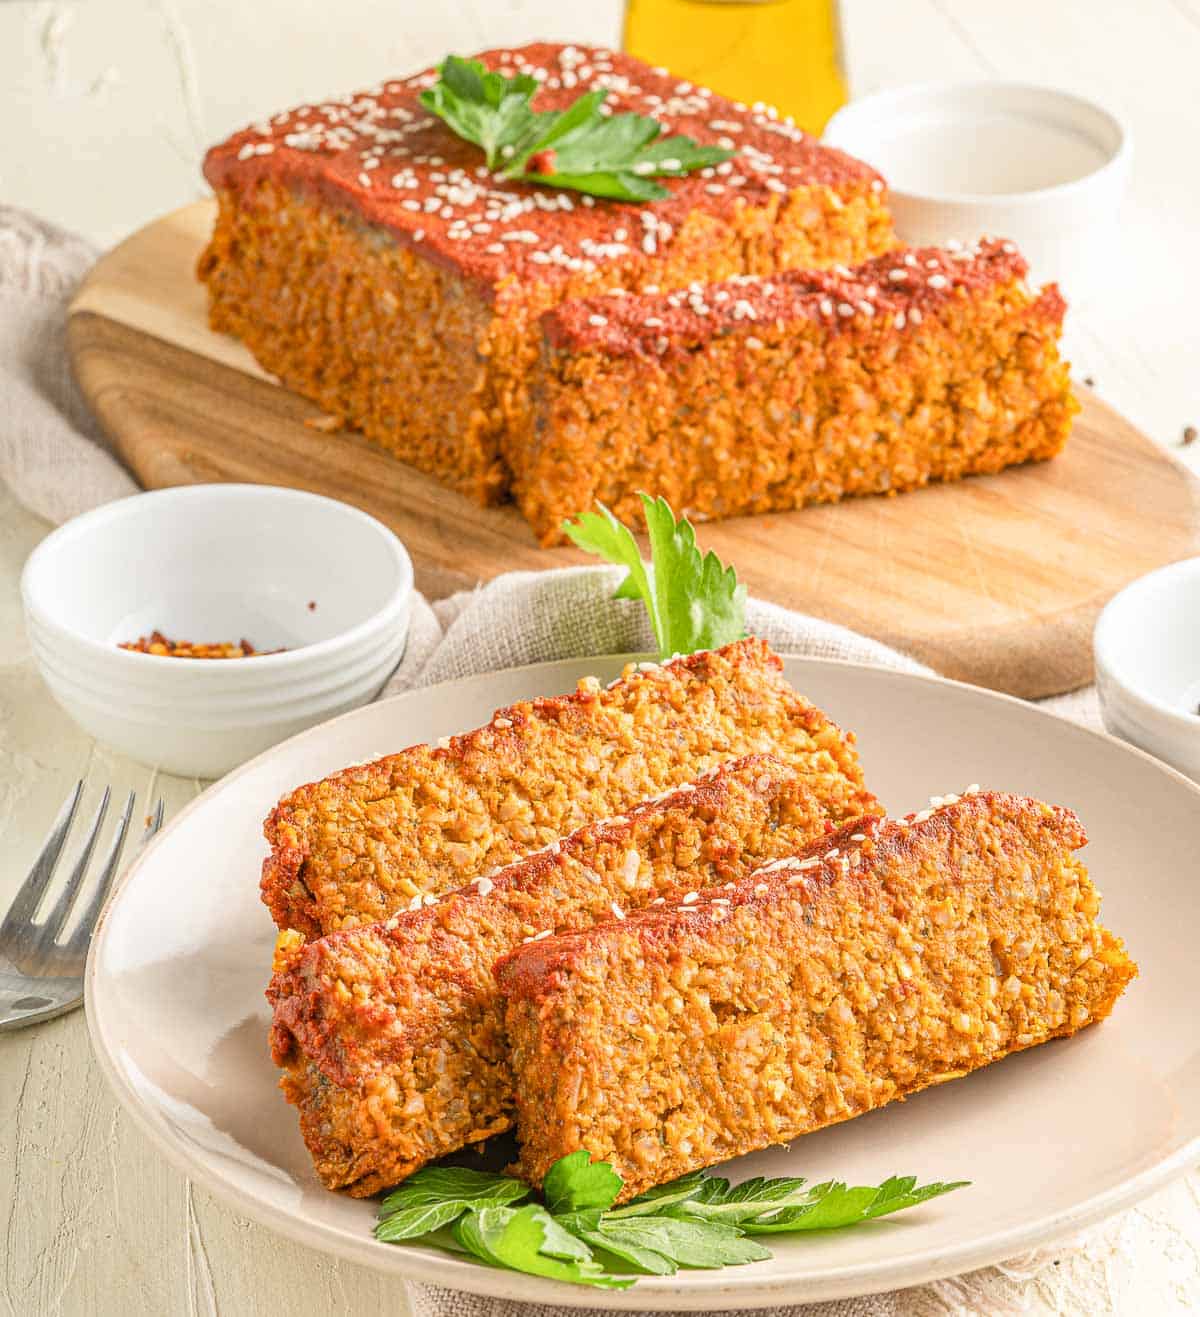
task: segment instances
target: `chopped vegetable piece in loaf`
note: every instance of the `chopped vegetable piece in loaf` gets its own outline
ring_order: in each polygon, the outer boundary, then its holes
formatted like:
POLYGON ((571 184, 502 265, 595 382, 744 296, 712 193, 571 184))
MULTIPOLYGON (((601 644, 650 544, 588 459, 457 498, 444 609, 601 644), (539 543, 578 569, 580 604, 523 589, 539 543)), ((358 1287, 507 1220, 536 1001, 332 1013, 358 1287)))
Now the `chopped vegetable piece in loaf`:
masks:
POLYGON ((627 816, 590 824, 551 846, 422 907, 376 925, 347 930, 295 949, 283 939, 268 996, 274 1005, 273 1054, 285 1071, 283 1090, 300 1111, 302 1132, 324 1183, 362 1196, 399 1181, 424 1163, 512 1126, 513 1095, 503 1031, 503 1007, 491 970, 498 956, 551 934, 626 915, 668 892, 737 881, 763 862, 788 853, 832 829, 824 807, 795 770, 769 756, 755 755, 725 764, 697 781, 630 810, 627 816))
POLYGON ((497 964, 515 1080, 522 1175, 537 1185, 555 1160, 580 1148, 614 1165, 628 1196, 698 1169, 847 1119, 1106 1017, 1136 970, 1120 942, 1098 923, 1099 898, 1074 851, 1086 842, 1082 826, 1072 812, 1002 792, 955 797, 904 821, 861 820, 743 879, 732 891, 706 892, 614 922, 521 947, 497 964))
POLYGON ((572 695, 527 701, 497 712, 488 726, 450 739, 442 748, 420 745, 300 788, 282 800, 263 826, 272 849, 263 866, 262 895, 278 926, 311 937, 388 918, 426 895, 438 895, 552 842, 586 822, 609 817, 740 755, 770 752, 802 774, 835 823, 877 808, 865 785, 851 738, 793 690, 782 674, 782 663, 763 641, 752 638, 660 665, 632 665, 607 689, 587 678, 572 695))
POLYGON ((544 339, 528 422, 509 452, 517 500, 544 544, 562 539, 562 522, 601 502, 626 522, 636 513, 639 489, 663 496, 695 520, 790 509, 861 494, 893 493, 1058 454, 1078 408, 1058 346, 1065 304, 1055 285, 1032 293, 1024 283, 1028 265, 1011 244, 987 240, 975 248, 894 250, 856 268, 819 272, 795 270, 654 295, 618 296, 565 303, 543 316, 544 339))

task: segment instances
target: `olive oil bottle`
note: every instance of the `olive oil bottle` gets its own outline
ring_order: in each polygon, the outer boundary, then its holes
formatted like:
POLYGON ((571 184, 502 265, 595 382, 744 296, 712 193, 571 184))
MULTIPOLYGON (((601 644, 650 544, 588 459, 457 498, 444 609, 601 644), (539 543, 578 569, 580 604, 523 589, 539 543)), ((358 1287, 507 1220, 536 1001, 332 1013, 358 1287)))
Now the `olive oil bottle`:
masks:
POLYGON ((623 42, 627 52, 653 65, 665 66, 684 80, 709 87, 734 100, 772 105, 810 132, 818 133, 847 98, 841 59, 837 0, 627 0, 623 42))

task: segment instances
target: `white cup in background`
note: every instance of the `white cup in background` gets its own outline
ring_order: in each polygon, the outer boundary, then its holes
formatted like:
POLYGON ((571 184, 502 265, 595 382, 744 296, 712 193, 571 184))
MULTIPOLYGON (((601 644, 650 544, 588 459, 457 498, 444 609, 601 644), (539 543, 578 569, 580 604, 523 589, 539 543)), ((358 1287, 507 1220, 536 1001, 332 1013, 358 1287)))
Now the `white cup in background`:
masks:
POLYGON ((914 245, 941 245, 952 239, 969 243, 984 235, 1013 239, 1030 263, 1032 282, 1058 281, 1069 301, 1078 304, 1104 283, 1118 237, 1118 211, 1128 183, 1132 150, 1130 131, 1110 110, 1073 94, 1037 85, 989 81, 906 86, 853 101, 836 114, 827 127, 823 141, 869 162, 887 178, 897 234, 914 245))

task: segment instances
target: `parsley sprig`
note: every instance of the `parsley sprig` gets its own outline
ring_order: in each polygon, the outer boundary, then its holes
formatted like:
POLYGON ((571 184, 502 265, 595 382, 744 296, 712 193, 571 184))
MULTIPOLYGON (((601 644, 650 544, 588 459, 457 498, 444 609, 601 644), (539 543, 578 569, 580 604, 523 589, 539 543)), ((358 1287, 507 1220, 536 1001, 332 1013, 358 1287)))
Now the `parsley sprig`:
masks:
POLYGON ((670 195, 655 176, 674 177, 723 162, 734 153, 723 148, 702 145, 683 135, 662 136, 662 126, 655 119, 632 113, 606 115, 600 110, 609 93, 603 89, 583 93, 567 108, 560 111, 535 111, 530 103, 540 87, 538 81, 525 73, 509 77, 486 69, 482 62, 449 55, 438 68, 438 81, 420 94, 421 105, 442 119, 459 136, 483 148, 488 168, 500 176, 622 201, 650 202, 670 195))
POLYGON ((534 1194, 527 1184, 504 1175, 461 1168, 424 1168, 400 1185, 382 1202, 375 1236, 385 1242, 419 1242, 475 1257, 491 1265, 574 1283, 607 1288, 628 1288, 637 1274, 671 1275, 681 1268, 710 1269, 770 1258, 769 1251, 752 1235, 843 1228, 906 1209, 963 1186, 967 1181, 918 1185, 914 1177, 891 1177, 876 1187, 850 1187, 834 1180, 806 1188, 803 1178, 754 1179, 732 1186, 728 1180, 701 1171, 648 1191, 620 1207, 613 1207, 624 1183, 609 1163, 592 1161, 584 1149, 556 1161, 544 1179, 541 1203, 528 1201, 534 1194))
POLYGON ((661 658, 719 647, 745 636, 745 587, 738 583, 734 568, 724 566, 712 551, 702 555, 696 544, 695 531, 686 517, 677 520, 665 499, 641 494, 652 560, 645 565, 632 532, 603 505, 563 525, 563 530, 576 545, 628 570, 614 598, 643 601, 650 619, 661 658))

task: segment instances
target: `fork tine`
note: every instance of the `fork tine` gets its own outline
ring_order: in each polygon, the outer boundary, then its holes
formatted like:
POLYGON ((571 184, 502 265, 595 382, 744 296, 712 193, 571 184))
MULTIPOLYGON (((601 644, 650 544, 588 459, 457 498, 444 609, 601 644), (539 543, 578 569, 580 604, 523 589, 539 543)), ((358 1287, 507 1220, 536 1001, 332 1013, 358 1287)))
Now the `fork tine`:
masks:
POLYGON ((127 834, 136 798, 134 792, 130 791, 121 814, 112 842, 104 859, 96 885, 81 914, 74 933, 64 947, 65 954, 82 956, 86 953, 91 937, 116 875, 127 834))
POLYGON ((0 938, 27 927, 31 922, 42 897, 55 871, 67 838, 73 824, 83 790, 84 780, 80 779, 61 807, 41 851, 0 926, 0 938))
POLYGON ((147 844, 161 829, 164 819, 164 812, 165 804, 164 799, 159 797, 153 814, 146 824, 145 829, 139 843, 139 849, 147 844))
POLYGON ((63 889, 53 907, 38 929, 39 939, 52 943, 58 936, 67 922, 72 908, 85 878, 111 798, 111 788, 106 786, 82 849, 63 889))

